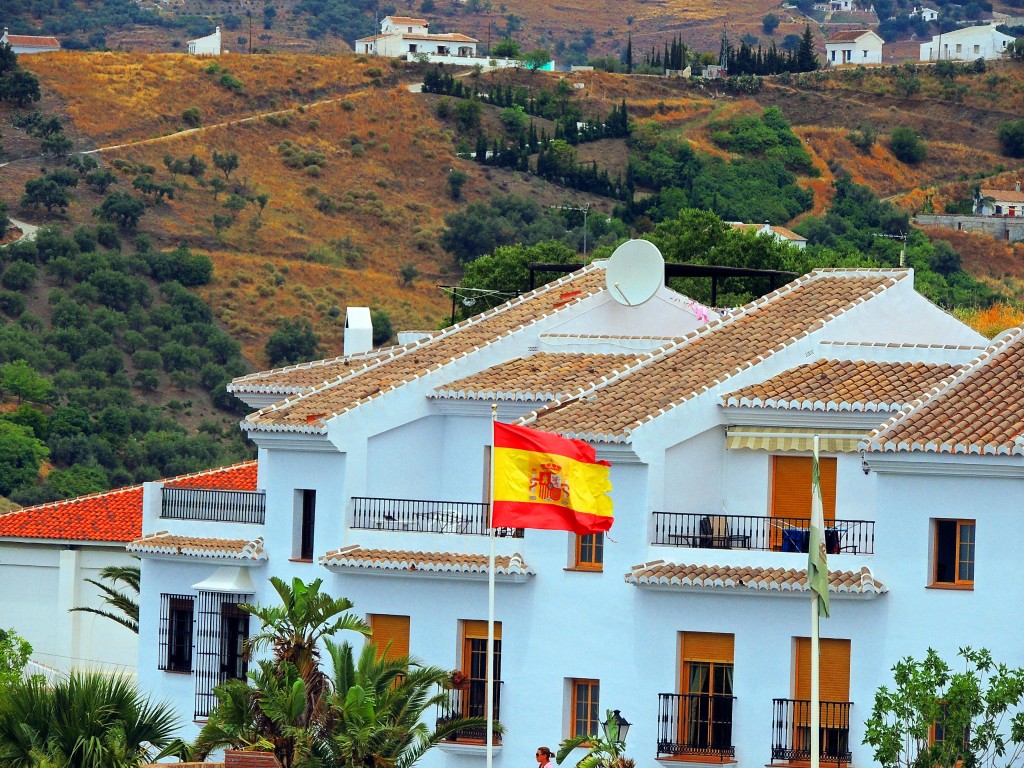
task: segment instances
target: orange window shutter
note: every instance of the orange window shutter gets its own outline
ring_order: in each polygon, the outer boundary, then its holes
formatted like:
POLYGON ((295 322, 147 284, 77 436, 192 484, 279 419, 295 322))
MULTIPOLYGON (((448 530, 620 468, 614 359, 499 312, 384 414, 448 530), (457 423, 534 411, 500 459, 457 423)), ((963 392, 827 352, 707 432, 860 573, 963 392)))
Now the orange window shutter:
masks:
POLYGON ((368 618, 373 640, 377 647, 379 656, 384 656, 389 659, 410 655, 410 650, 409 636, 410 632, 410 617, 399 615, 370 614, 368 618), (385 651, 390 641, 390 647, 385 651))
MULTIPOLYGON (((488 635, 488 625, 487 621, 473 620, 463 620, 463 634, 465 638, 486 639, 488 635)), ((495 640, 502 640, 501 621, 494 621, 494 634, 495 640)))
MULTIPOLYGON (((836 639, 822 638, 820 642, 820 697, 822 701, 844 702, 849 701, 850 677, 850 641, 846 639, 836 639)), ((796 638, 796 664, 794 684, 794 698, 798 700, 810 700, 810 638, 796 638)))
POLYGON ((734 635, 725 633, 683 632, 681 640, 682 647, 681 651, 682 659, 689 661, 710 661, 728 663, 732 663, 734 658, 734 635))
MULTIPOLYGON (((809 519, 811 505, 812 457, 772 456, 771 516, 775 517, 809 519)), ((836 504, 836 472, 837 460, 833 457, 819 458, 819 468, 825 520, 834 520, 836 504)))

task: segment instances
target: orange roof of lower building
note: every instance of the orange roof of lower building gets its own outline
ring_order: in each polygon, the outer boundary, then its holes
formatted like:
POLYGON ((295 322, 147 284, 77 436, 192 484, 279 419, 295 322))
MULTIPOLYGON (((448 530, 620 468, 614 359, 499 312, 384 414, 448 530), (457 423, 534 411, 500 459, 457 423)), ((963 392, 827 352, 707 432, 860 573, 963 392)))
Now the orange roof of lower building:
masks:
MULTIPOLYGON (((142 535, 143 487, 138 485, 50 503, 17 509, 0 516, 0 537, 7 538, 66 540, 70 541, 129 542, 142 535)), ((166 486, 228 490, 256 490, 257 461, 250 461, 233 465, 171 478, 164 481, 166 486)))
POLYGON ((55 37, 49 36, 8 35, 7 36, 7 42, 12 46, 37 47, 53 47, 60 48, 60 43, 55 37))

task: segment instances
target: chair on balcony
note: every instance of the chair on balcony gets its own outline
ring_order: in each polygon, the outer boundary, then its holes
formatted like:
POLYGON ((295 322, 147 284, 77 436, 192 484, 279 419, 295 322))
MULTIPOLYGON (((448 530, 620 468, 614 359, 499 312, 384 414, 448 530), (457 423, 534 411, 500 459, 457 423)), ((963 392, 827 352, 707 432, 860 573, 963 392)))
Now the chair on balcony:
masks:
POLYGON ((721 548, 730 549, 735 546, 739 548, 750 548, 750 536, 743 534, 731 534, 728 517, 724 515, 706 515, 701 518, 699 544, 702 548, 721 548))

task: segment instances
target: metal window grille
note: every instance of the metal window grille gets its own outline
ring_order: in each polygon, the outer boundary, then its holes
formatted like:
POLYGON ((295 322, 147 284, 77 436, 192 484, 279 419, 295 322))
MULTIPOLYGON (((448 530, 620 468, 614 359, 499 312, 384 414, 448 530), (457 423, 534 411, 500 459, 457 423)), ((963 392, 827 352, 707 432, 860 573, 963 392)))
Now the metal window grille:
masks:
POLYGON ((195 717, 207 717, 217 701, 214 688, 229 679, 246 677, 247 664, 243 651, 243 645, 248 636, 250 615, 237 606, 252 599, 252 595, 205 592, 200 592, 198 597, 197 646, 195 656, 196 685, 195 690, 195 717))
POLYGON ((160 612, 158 669, 176 672, 192 672, 192 665, 194 611, 194 595, 160 594, 160 612))

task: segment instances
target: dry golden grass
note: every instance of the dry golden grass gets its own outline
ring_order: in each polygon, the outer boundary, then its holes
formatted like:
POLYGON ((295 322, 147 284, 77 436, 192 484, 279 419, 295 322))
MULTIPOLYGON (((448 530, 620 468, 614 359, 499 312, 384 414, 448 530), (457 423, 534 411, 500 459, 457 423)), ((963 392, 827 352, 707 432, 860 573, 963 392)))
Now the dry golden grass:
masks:
POLYGON ((250 56, 197 57, 178 54, 92 53, 66 52, 24 58, 22 63, 38 75, 44 87, 55 91, 64 101, 77 130, 100 144, 151 138, 187 128, 181 117, 183 111, 194 106, 200 110, 204 126, 322 99, 334 98, 365 87, 372 77, 394 78, 394 72, 388 63, 347 55, 325 57, 285 54, 250 56), (219 66, 244 83, 237 93, 219 84, 222 72, 206 73, 211 64, 219 66))
POLYGON ((969 309, 959 310, 955 313, 959 319, 980 333, 988 338, 993 338, 1007 329, 1024 324, 1024 311, 1019 306, 1002 303, 998 303, 986 309, 969 309))

